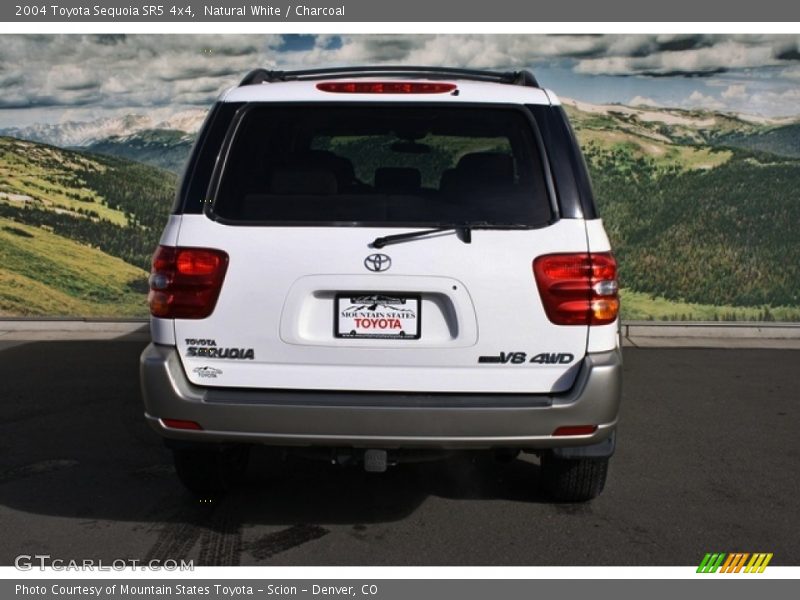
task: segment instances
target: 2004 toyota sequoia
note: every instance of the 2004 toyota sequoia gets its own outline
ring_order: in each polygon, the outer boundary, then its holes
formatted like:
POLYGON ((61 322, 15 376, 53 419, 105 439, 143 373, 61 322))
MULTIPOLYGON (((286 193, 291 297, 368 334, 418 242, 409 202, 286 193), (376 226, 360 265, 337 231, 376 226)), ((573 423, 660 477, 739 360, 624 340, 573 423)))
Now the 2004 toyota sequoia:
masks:
POLYGON ((617 268, 594 203, 585 165, 559 100, 528 72, 503 73, 439 68, 360 67, 288 72, 254 71, 215 103, 197 139, 171 216, 153 259, 149 298, 153 342, 141 357, 141 380, 147 419, 173 449, 178 476, 199 494, 224 489, 242 469, 251 444, 326 450, 334 460, 346 456, 377 472, 414 450, 486 449, 513 455, 522 450, 541 457, 540 479, 546 491, 559 500, 584 501, 601 493, 614 446, 621 386, 621 356, 618 332, 617 268))

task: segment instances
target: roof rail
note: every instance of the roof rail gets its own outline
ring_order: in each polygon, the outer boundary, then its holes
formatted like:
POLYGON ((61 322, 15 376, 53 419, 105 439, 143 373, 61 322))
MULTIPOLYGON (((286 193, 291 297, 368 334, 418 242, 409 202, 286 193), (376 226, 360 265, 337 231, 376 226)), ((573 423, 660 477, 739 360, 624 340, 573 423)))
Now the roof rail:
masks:
POLYGON ((289 71, 258 69, 252 71, 246 75, 239 85, 244 86, 268 83, 347 77, 400 76, 438 78, 455 78, 533 87, 540 87, 532 72, 525 70, 503 72, 440 67, 408 66, 393 66, 360 66, 289 71))

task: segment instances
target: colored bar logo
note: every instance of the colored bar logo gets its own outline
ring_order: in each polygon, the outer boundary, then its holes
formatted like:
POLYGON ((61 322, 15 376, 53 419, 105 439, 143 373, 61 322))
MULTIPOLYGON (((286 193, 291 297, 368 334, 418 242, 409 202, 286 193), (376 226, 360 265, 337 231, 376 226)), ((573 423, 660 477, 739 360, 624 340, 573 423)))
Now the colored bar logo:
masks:
POLYGON ((706 553, 697 569, 696 573, 737 573, 741 572, 746 573, 763 573, 773 556, 773 553, 706 553))

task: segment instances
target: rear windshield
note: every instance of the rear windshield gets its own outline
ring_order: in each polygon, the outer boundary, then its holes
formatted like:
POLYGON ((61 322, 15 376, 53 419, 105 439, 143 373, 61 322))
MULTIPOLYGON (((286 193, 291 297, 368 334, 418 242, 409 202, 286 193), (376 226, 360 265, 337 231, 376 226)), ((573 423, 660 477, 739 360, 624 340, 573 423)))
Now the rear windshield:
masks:
POLYGON ((528 116, 516 107, 413 106, 392 104, 349 106, 319 104, 292 107, 260 105, 250 107, 239 122, 218 181, 212 213, 224 220, 281 224, 355 225, 372 226, 491 224, 540 226, 551 221, 552 213, 540 158, 528 116))

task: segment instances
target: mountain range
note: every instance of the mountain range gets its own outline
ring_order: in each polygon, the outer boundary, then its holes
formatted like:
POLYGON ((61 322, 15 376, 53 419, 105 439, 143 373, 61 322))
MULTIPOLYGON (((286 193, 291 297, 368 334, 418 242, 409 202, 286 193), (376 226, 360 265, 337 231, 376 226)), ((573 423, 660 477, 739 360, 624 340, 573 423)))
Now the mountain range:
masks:
POLYGON ((93 144, 104 141, 110 138, 119 139, 132 138, 150 131, 164 131, 179 132, 193 137, 201 125, 207 111, 201 109, 178 112, 166 119, 158 120, 144 114, 130 114, 122 116, 101 118, 89 121, 71 121, 60 123, 33 124, 29 126, 0 128, 0 136, 10 137, 43 143, 64 148, 77 147, 89 147, 93 144))
POLYGON ((772 118, 744 114, 670 108, 639 106, 633 107, 615 104, 603 105, 592 104, 570 99, 562 99, 563 104, 570 115, 574 129, 601 129, 624 132, 645 139, 677 145, 705 145, 715 147, 729 147, 756 150, 800 159, 800 117, 772 118))
MULTIPOLYGON (((684 109, 613 104, 595 104, 564 98, 562 102, 569 113, 576 130, 605 130, 628 134, 644 142, 650 140, 667 144, 738 148, 800 159, 800 117, 768 118, 755 115, 684 109)), ((206 114, 205 109, 183 110, 164 120, 157 120, 141 113, 84 122, 69 122, 57 124, 39 124, 21 128, 0 128, 0 135, 44 143, 65 148, 85 149, 92 152, 134 160, 179 173, 206 114)))
MULTIPOLYGON (((620 264, 624 317, 648 319, 764 319, 800 320, 800 245, 796 231, 800 218, 800 119, 770 119, 725 113, 640 106, 596 105, 564 99, 589 167, 601 213, 620 264)), ((142 115, 0 131, 0 174, 0 266, 0 314, 145 314, 143 293, 150 254, 169 211, 176 180, 204 115, 202 111, 191 111, 160 122, 142 115), (71 272, 58 254, 59 243, 82 267, 71 272), (48 288, 59 302, 44 302, 48 288)))

